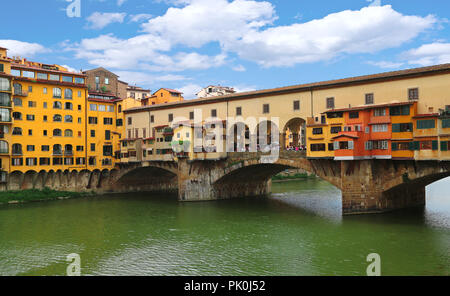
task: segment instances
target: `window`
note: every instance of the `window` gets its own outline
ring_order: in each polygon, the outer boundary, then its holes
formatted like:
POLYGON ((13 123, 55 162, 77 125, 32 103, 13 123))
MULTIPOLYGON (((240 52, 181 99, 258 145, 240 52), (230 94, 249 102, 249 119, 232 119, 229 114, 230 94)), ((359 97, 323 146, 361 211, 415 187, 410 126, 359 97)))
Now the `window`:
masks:
POLYGON ((173 114, 169 114, 168 117, 168 121, 171 122, 173 121, 173 114))
POLYGON ((12 147, 12 154, 15 155, 21 155, 23 154, 22 149, 22 145, 20 144, 13 144, 12 147))
POLYGON ((80 117, 78 117, 78 123, 81 124, 82 122, 82 118, 80 117))
POLYGON ((48 80, 48 74, 44 73, 37 73, 37 79, 48 80))
POLYGON ((78 105, 78 111, 82 111, 82 106, 80 105, 78 105))
POLYGON ((450 128, 450 119, 442 119, 442 128, 450 128))
POLYGON ((236 116, 242 116, 242 107, 236 107, 236 116))
POLYGON ((388 130, 388 125, 386 124, 377 124, 372 126, 372 132, 387 132, 388 130))
POLYGON ((43 90, 43 94, 47 94, 47 92, 48 92, 46 87, 44 87, 43 90))
POLYGON ((22 106, 22 99, 18 98, 14 98, 13 100, 14 104, 14 106, 22 106))
POLYGON ((411 150, 410 148, 411 146, 411 142, 392 142, 392 150, 395 151, 404 151, 411 150))
POLYGON ((116 126, 121 127, 119 126, 123 126, 123 120, 121 119, 117 119, 116 122, 116 126))
POLYGON ((270 108, 269 104, 263 104, 263 114, 266 114, 270 112, 270 108))
POLYGON ((441 151, 448 151, 450 148, 450 141, 441 141, 441 151))
POLYGON ((18 77, 22 76, 21 75, 21 71, 20 70, 12 69, 11 70, 11 75, 18 77))
POLYGON ((26 119, 29 121, 34 121, 35 119, 35 115, 27 114, 26 119))
POLYGON ((151 123, 154 123, 154 115, 151 115, 150 119, 151 123))
POLYGON ((95 152, 95 147, 96 147, 95 143, 91 143, 90 146, 90 151, 95 152))
POLYGON ((81 97, 82 96, 82 92, 80 91, 78 91, 77 94, 78 97, 81 97))
POLYGON ((413 124, 411 123, 398 123, 396 124, 392 124, 392 131, 393 133, 404 132, 412 132, 413 130, 413 124))
POLYGON ((419 98, 419 89, 417 88, 412 88, 408 90, 408 99, 411 100, 418 100, 419 98))
POLYGON ((53 109, 62 109, 62 103, 58 101, 54 101, 56 102, 53 102, 53 109))
POLYGON ((53 88, 53 98, 61 98, 62 93, 60 88, 53 88))
POLYGON ((100 78, 101 77, 97 76, 95 78, 95 83, 98 84, 100 83, 100 78))
POLYGON ((370 93, 372 94, 366 94, 365 97, 365 103, 366 105, 371 104, 375 103, 374 102, 374 94, 370 93))
POLYGON ((84 151, 84 146, 76 146, 76 151, 80 152, 84 151))
POLYGON ((310 150, 313 151, 326 151, 326 145, 324 144, 311 144, 310 146, 310 150))
POLYGON ((111 145, 104 145, 103 148, 103 156, 112 156, 113 154, 113 146, 111 145))
POLYGON ((65 115, 64 120, 64 122, 68 123, 72 123, 73 121, 73 117, 70 115, 65 115))
POLYGON ((390 114, 391 116, 395 116, 410 115, 410 106, 408 105, 404 105, 406 106, 398 106, 390 107, 390 114))
POLYGON ((47 102, 44 102, 43 104, 43 108, 46 109, 47 109, 47 102))
POLYGON ((50 146, 48 145, 42 145, 41 147, 41 151, 45 152, 50 151, 50 146))
POLYGON ((55 114, 53 117, 53 122, 61 122, 62 120, 62 116, 58 114, 55 114))
POLYGON ((22 77, 31 78, 35 78, 35 72, 27 71, 22 71, 22 77))
POLYGON ((330 119, 337 118, 343 118, 343 112, 331 112, 327 113, 327 118, 332 118, 330 119))
POLYGON ((300 110, 300 102, 301 101, 297 100, 293 102, 293 110, 296 111, 300 110))
POLYGON ((12 135, 22 135, 22 128, 18 127, 14 127, 12 133, 12 135))
POLYGON ((359 118, 359 112, 350 112, 349 114, 349 118, 354 119, 359 118))
POLYGON ((110 105, 108 105, 107 108, 107 112, 114 112, 115 111, 114 106, 110 105))
POLYGON ((53 136, 61 137, 62 135, 62 130, 60 129, 54 129, 53 132, 53 136))
POLYGON ((84 84, 85 81, 84 78, 75 77, 75 83, 78 84, 84 84))
MULTIPOLYGON (((62 165, 63 163, 63 159, 60 157, 54 157, 53 160, 53 165, 62 165)), ((57 154, 60 155, 62 154, 57 154)))
POLYGON ((65 105, 65 110, 73 110, 73 106, 72 103, 68 102, 66 102, 65 105))
POLYGON ((128 125, 131 125, 132 123, 132 118, 130 117, 129 116, 127 122, 128 120, 128 125))
POLYGON ((36 102, 34 101, 28 101, 28 107, 33 108, 37 106, 36 102))
POLYGON ((19 112, 13 112, 12 117, 16 120, 22 120, 22 114, 19 112))
POLYGON ((382 116, 386 116, 386 109, 384 108, 376 108, 378 109, 374 109, 374 111, 373 116, 377 117, 382 116))
MULTIPOLYGON (((17 83, 14 83, 13 86, 14 90, 14 94, 19 95, 23 94, 22 93, 22 85, 17 83)), ((2 90, 9 90, 10 86, 9 88, 9 80, 6 79, 2 80, 4 79, 0 80, 1 84, 0 82, 1 88, 2 90), (3 81, 6 81, 8 83, 8 87, 7 89, 3 89, 4 88, 3 85, 3 81)))
POLYGON ((73 82, 73 78, 70 76, 62 76, 62 81, 65 82, 71 83, 73 82))
POLYGON ((388 148, 388 141, 371 141, 372 143, 372 149, 375 150, 387 150, 388 148))
POLYGON ((104 125, 112 125, 113 123, 113 118, 104 118, 104 125))
POLYGON ((33 132, 32 129, 29 129, 28 131, 28 135, 31 136, 32 136, 33 132))
POLYGON ((420 150, 432 150, 432 141, 421 141, 420 144, 420 150))
MULTIPOLYGON (((105 130, 105 140, 109 140, 107 141, 111 140, 111 131, 109 130, 105 130)), ((145 137, 145 128, 144 130, 144 139, 145 137)))
POLYGON ((33 145, 27 145, 27 151, 30 152, 35 151, 35 146, 33 145))
POLYGON ((106 106, 104 105, 98 105, 98 111, 103 112, 107 111, 106 110, 106 106))
POLYGON ((337 134, 341 132, 342 131, 342 127, 340 126, 334 126, 336 127, 331 127, 331 131, 329 131, 333 134, 337 134))
POLYGON ((43 136, 47 136, 47 130, 43 130, 43 136))
POLYGON ((217 117, 217 110, 216 109, 212 109, 211 112, 211 117, 217 117))
POLYGON ((313 128, 313 135, 317 135, 321 134, 319 135, 323 134, 323 129, 321 128, 313 128))
POLYGON ((39 159, 39 165, 50 165, 50 158, 45 158, 43 157, 39 159))
POLYGON ((90 136, 93 137, 95 137, 95 130, 91 130, 90 132, 90 136))
POLYGON ((0 141, 0 153, 9 153, 9 147, 7 142, 5 141, 0 141))
POLYGON ((55 81, 59 81, 60 80, 60 76, 59 75, 55 75, 51 74, 49 76, 49 80, 55 81))
POLYGON ((329 97, 331 98, 327 98, 326 101, 326 108, 329 109, 333 109, 335 106, 335 102, 334 97, 329 97))
POLYGON ((22 166, 23 164, 23 158, 13 158, 12 161, 12 165, 15 166, 22 166))
POLYGON ((192 120, 194 119, 194 112, 192 111, 193 112, 189 112, 189 119, 192 120))
POLYGON ((64 98, 67 99, 72 99, 72 95, 73 93, 71 89, 65 89, 64 94, 64 98))
POLYGON ((89 117, 88 119, 88 123, 91 124, 97 124, 97 117, 89 117))
POLYGON ((33 87, 31 86, 28 87, 28 91, 30 94, 33 90, 33 87))
POLYGON ((433 119, 429 120, 418 120, 417 123, 417 129, 434 129, 436 127, 435 124, 436 121, 433 119))
POLYGON ((118 105, 118 113, 121 113, 122 111, 122 106, 120 105, 118 105))
POLYGON ((97 111, 97 105, 95 104, 90 104, 89 108, 90 106, 90 111, 97 111))
POLYGON ((104 82, 106 85, 109 85, 109 78, 107 77, 105 77, 104 82))

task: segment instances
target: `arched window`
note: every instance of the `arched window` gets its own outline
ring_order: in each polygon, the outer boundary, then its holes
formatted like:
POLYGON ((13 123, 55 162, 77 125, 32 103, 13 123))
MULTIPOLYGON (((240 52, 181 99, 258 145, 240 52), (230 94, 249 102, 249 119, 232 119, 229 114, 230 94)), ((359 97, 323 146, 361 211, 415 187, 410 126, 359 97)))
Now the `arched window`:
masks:
POLYGON ((65 129, 64 136, 67 137, 73 137, 73 131, 69 129, 67 129, 66 131, 65 129))
POLYGON ((56 122, 61 122, 62 120, 62 116, 58 114, 55 114, 53 117, 53 121, 56 122))
POLYGON ((18 83, 14 83, 13 88, 14 86, 14 94, 21 95, 22 93, 22 85, 18 83))
POLYGON ((58 136, 58 137, 62 136, 62 130, 60 129, 54 129, 53 132, 53 136, 58 136))
POLYGON ((22 114, 19 112, 13 112, 13 118, 16 120, 22 120, 22 114))
POLYGON ((5 141, 0 140, 0 153, 6 154, 4 153, 9 153, 9 146, 7 142, 5 141))
POLYGON ((61 98, 62 93, 60 88, 53 88, 53 97, 56 98, 61 98))
POLYGON ((22 106, 22 99, 18 98, 14 98, 13 100, 14 104, 14 106, 22 106))
POLYGON ((68 102, 66 102, 65 105, 65 109, 68 110, 73 110, 73 106, 72 103, 68 102))
POLYGON ((64 121, 68 123, 72 123, 73 121, 73 117, 70 115, 66 115, 64 119, 64 121))
POLYGON ((65 151, 68 152, 72 152, 73 150, 73 146, 69 144, 65 145, 65 151))
POLYGON ((72 90, 70 89, 65 89, 64 94, 65 99, 72 99, 72 90))
POLYGON ((14 127, 12 134, 13 135, 22 135, 22 128, 18 127, 14 127))
POLYGON ((55 101, 53 104, 53 109, 62 109, 62 103, 58 101, 55 101))
POLYGON ((56 144, 54 145, 53 146, 53 155, 61 155, 62 153, 62 146, 60 144, 56 144))
POLYGON ((13 144, 12 147, 12 154, 15 155, 21 155, 22 153, 22 145, 20 144, 13 144))

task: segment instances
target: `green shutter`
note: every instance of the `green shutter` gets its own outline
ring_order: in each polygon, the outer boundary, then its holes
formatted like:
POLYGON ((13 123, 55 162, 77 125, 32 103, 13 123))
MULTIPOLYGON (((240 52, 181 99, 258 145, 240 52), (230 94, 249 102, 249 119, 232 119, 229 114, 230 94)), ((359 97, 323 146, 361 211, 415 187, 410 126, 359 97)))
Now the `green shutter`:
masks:
POLYGON ((419 141, 415 141, 411 143, 413 143, 413 150, 417 150, 416 151, 420 150, 420 143, 419 141))
POLYGON ((392 149, 393 151, 397 151, 398 149, 398 143, 394 142, 392 142, 392 149))
POLYGON ((436 140, 432 141, 432 150, 438 150, 438 142, 439 141, 436 140))
POLYGON ((448 151, 448 142, 445 142, 441 141, 441 151, 448 151))
POLYGON ((396 132, 394 133, 400 132, 400 124, 393 124, 392 127, 392 132, 396 132))

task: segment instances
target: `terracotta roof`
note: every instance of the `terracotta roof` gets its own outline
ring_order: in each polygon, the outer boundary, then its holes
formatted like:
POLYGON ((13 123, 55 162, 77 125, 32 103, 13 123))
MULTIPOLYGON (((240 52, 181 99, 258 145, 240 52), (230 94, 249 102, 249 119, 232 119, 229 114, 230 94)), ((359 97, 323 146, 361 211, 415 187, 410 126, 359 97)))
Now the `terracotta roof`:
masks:
POLYGON ((155 105, 129 109, 128 112, 138 112, 144 109, 150 109, 155 110, 162 109, 166 109, 178 107, 183 107, 187 105, 196 105, 210 103, 224 102, 234 100, 272 95, 277 94, 287 94, 302 91, 308 91, 320 89, 324 89, 338 87, 343 87, 348 85, 373 83, 381 81, 404 79, 414 77, 421 77, 429 75, 433 75, 443 73, 450 73, 450 63, 448 64, 444 64, 426 67, 417 68, 383 73, 333 80, 291 86, 269 89, 247 92, 238 93, 227 95, 214 97, 204 98, 168 103, 164 105, 155 105))
POLYGON ((352 139, 357 139, 360 137, 356 136, 355 136, 347 134, 343 134, 336 136, 331 138, 331 139, 335 139, 343 137, 354 138, 352 139))
POLYGON ((417 114, 412 118, 419 118, 434 117, 438 117, 441 115, 438 113, 432 113, 428 114, 417 114))
POLYGON ((53 73, 66 74, 74 75, 82 77, 86 77, 87 75, 80 73, 59 70, 45 69, 41 67, 27 65, 19 64, 13 62, 11 65, 11 68, 19 68, 33 70, 37 71, 53 73))
POLYGON ((159 89, 155 92, 153 93, 155 94, 160 90, 162 89, 170 92, 176 93, 183 94, 183 93, 177 90, 166 88, 161 88, 159 89))
POLYGON ((415 103, 415 101, 411 101, 409 102, 398 102, 386 103, 375 105, 367 105, 352 107, 348 108, 334 109, 328 110, 324 112, 323 113, 323 114, 337 112, 355 111, 362 110, 373 109, 391 107, 396 106, 411 105, 415 103))

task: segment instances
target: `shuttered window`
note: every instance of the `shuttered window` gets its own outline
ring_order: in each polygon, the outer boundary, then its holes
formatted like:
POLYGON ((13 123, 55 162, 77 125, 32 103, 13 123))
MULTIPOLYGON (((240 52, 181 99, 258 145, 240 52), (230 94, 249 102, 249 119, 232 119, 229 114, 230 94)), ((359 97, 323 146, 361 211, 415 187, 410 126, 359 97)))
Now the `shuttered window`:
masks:
POLYGON ((433 119, 431 120, 418 120, 417 123, 417 129, 432 129, 436 127, 435 124, 435 120, 433 119))

